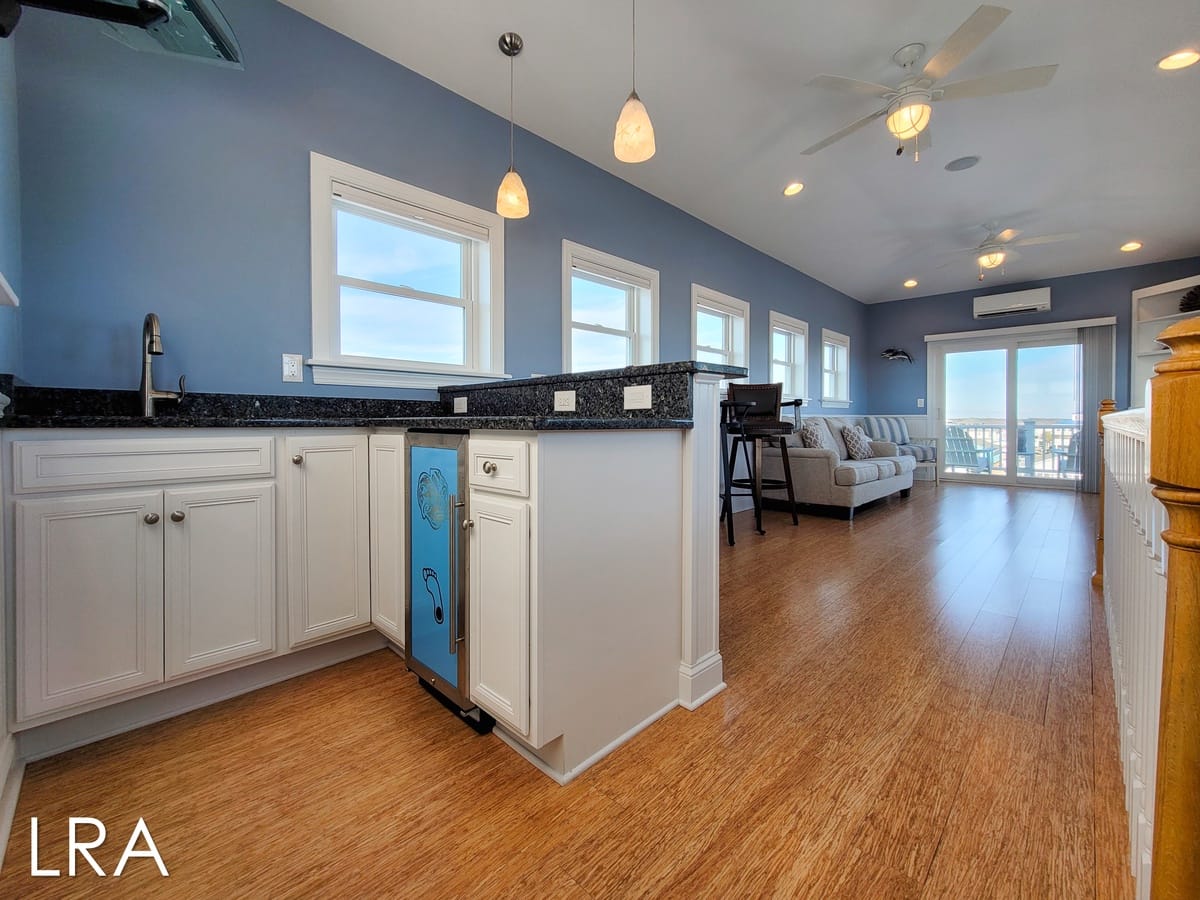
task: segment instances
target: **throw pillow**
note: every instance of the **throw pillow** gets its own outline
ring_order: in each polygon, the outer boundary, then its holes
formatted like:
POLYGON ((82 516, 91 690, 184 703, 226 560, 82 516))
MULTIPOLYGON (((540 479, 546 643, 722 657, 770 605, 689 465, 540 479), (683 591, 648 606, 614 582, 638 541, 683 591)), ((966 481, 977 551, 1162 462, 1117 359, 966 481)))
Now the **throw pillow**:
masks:
POLYGON ((824 436, 824 431, 817 422, 810 420, 805 420, 801 426, 800 435, 803 447, 815 449, 835 449, 827 443, 824 436))
POLYGON ((845 426, 842 430, 842 435, 847 447, 850 457, 855 460, 860 460, 874 457, 874 452, 870 444, 870 440, 860 426, 845 426))

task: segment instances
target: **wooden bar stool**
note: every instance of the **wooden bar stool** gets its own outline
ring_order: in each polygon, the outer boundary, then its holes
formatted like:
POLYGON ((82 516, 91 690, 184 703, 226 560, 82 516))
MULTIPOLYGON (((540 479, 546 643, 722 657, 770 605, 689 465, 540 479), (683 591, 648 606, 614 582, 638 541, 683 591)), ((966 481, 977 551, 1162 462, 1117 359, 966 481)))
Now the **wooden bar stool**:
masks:
POLYGON ((781 408, 787 404, 798 410, 802 401, 782 402, 782 384, 733 384, 729 385, 728 399, 722 403, 722 439, 731 439, 727 457, 723 454, 725 485, 722 508, 722 519, 727 518, 728 543, 733 546, 732 501, 735 488, 747 489, 754 502, 756 530, 762 535, 762 490, 786 490, 794 525, 798 522, 786 437, 794 432, 795 423, 781 418, 781 408), (764 479, 761 473, 763 445, 780 447, 784 475, 783 479, 764 479), (748 478, 733 478, 733 472, 739 445, 746 461, 748 478))

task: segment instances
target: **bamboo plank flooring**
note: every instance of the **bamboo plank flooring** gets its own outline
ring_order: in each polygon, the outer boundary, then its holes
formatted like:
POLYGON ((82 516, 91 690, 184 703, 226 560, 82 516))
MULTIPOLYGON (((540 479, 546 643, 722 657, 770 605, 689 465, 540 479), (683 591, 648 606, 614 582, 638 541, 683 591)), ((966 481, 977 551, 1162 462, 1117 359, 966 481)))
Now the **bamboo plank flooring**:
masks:
POLYGON ((910 499, 862 511, 853 522, 766 513, 767 536, 754 536, 748 515, 738 515, 736 547, 722 547, 722 644, 728 689, 695 712, 675 710, 573 783, 560 789, 493 737, 475 737, 422 691, 387 650, 28 766, 0 885, 0 897, 662 897, 1132 897, 1112 679, 1101 602, 1088 583, 1095 500, 1055 491, 918 483, 910 499), (124 877, 30 878, 30 816, 40 818, 42 865, 66 870, 66 820, 69 815, 101 817, 111 832, 95 858, 111 873, 136 819, 144 816, 172 875, 161 880, 150 860, 131 860, 124 877))

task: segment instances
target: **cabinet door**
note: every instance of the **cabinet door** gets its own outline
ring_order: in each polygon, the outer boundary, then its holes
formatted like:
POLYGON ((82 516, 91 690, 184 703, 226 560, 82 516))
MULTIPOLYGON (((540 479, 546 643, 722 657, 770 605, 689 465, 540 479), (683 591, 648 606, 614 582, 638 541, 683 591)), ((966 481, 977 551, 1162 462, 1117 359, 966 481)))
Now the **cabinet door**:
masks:
POLYGON ((371 581, 371 620, 378 630, 402 648, 405 644, 405 452, 405 439, 403 434, 377 434, 369 437, 371 581))
POLYGON ((524 735, 528 734, 530 705, 529 672, 530 623, 529 562, 530 548, 528 503, 510 500, 481 492, 471 492, 470 516, 474 523, 470 539, 470 597, 469 648, 472 700, 499 720, 524 735))
POLYGON ((18 718, 25 720, 44 713, 114 695, 163 680, 163 508, 160 490, 17 501, 15 578, 18 718))
POLYGON ((165 496, 165 656, 167 677, 179 676, 267 653, 274 649, 275 572, 275 532, 274 485, 253 483, 166 491, 165 496))
POLYGON ((292 646, 356 629, 370 623, 368 459, 366 435, 292 437, 287 440, 288 501, 287 508, 288 540, 288 581, 290 640, 292 646))

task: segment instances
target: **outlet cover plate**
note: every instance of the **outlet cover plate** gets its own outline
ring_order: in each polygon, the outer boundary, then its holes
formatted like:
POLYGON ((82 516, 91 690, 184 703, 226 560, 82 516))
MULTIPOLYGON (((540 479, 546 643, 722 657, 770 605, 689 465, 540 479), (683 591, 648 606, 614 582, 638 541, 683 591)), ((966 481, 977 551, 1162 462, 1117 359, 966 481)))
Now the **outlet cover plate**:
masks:
POLYGON ((636 385, 624 387, 624 410, 643 409, 650 409, 652 406, 652 393, 650 385, 636 385))
POLYGON ((282 382, 291 382, 302 383, 304 379, 303 374, 303 356, 300 354, 288 354, 282 354, 282 382))
POLYGON ((463 414, 467 412, 467 397, 463 396, 453 398, 453 412, 456 414, 463 414))
POLYGON ((576 392, 573 390, 567 390, 557 391, 554 391, 554 412, 572 412, 576 411, 576 392))

